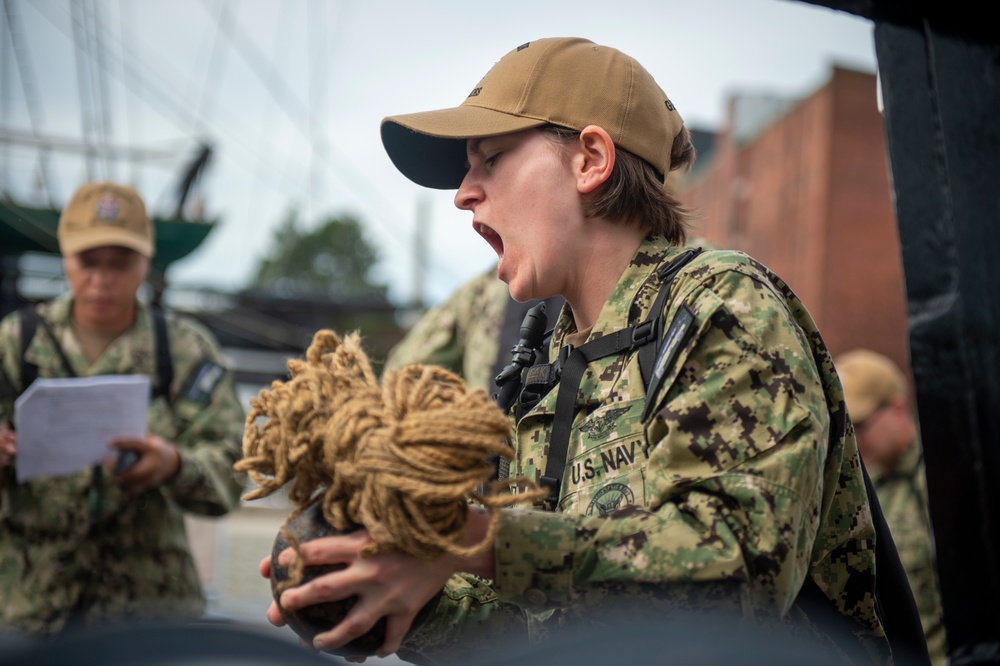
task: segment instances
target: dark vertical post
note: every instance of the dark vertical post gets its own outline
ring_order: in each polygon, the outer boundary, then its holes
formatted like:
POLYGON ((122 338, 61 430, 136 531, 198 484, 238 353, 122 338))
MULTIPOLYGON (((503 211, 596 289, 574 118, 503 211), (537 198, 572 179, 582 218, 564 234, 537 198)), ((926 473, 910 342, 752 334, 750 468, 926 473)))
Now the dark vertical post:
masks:
POLYGON ((972 38, 952 28, 942 30, 926 17, 908 24, 881 22, 875 17, 875 37, 909 309, 910 349, 922 441, 925 453, 930 507, 935 533, 941 590, 951 666, 1000 663, 1000 42, 972 38))
POLYGON ((12 254, 0 254, 0 318, 17 309, 23 303, 17 291, 17 284, 19 277, 19 256, 12 254))

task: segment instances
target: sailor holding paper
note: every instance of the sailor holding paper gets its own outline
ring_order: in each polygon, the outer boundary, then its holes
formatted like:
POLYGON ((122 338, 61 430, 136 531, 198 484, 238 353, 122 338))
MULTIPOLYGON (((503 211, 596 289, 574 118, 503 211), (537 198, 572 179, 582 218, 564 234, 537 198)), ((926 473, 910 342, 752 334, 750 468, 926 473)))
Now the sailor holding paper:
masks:
MULTIPOLYGON (((57 236, 70 292, 52 301, 21 309, 0 321, 0 627, 39 636, 117 622, 158 619, 193 619, 203 614, 205 602, 185 532, 183 512, 219 516, 237 507, 242 486, 231 467, 240 455, 244 414, 212 334, 195 322, 141 303, 137 296, 149 272, 155 247, 153 228, 140 195, 131 188, 104 181, 82 185, 63 210, 57 236), (108 376, 146 376, 151 387, 143 433, 110 439, 105 462, 69 471, 33 460, 29 470, 18 470, 19 455, 28 467, 30 433, 89 416, 68 406, 19 424, 14 402, 36 378, 95 378, 98 385, 113 383, 108 376)), ((124 407, 110 400, 103 413, 89 413, 90 420, 120 421, 124 407)), ((44 442, 58 451, 73 451, 73 436, 86 430, 82 425, 62 442, 44 442)))

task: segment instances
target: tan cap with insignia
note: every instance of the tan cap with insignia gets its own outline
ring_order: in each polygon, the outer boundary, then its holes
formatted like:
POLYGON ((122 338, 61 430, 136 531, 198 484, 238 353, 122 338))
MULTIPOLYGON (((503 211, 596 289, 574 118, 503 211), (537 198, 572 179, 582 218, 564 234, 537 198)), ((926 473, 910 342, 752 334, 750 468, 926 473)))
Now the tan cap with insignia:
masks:
POLYGON ((101 246, 119 246, 131 249, 151 259, 155 251, 153 226, 147 214, 143 200, 133 188, 110 182, 96 182, 84 185, 79 188, 64 208, 60 217, 57 233, 61 252, 64 256, 75 254, 101 246))

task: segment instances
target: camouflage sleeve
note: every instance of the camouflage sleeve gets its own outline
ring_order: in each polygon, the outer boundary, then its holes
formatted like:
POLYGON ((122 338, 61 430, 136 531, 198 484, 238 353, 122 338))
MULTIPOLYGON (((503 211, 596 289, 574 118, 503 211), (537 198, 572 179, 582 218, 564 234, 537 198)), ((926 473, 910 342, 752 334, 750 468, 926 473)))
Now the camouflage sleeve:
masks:
POLYGON ((670 322, 682 302, 694 313, 693 331, 654 400, 657 407, 646 431, 645 506, 629 506, 605 516, 584 516, 526 510, 504 511, 496 547, 498 597, 532 611, 571 606, 584 607, 624 595, 643 595, 661 607, 700 608, 732 604, 734 593, 743 610, 772 609, 781 615, 791 607, 809 568, 811 548, 817 533, 829 430, 829 417, 819 376, 805 336, 789 314, 785 302, 769 284, 730 269, 683 285, 666 316, 670 322))
POLYGON ((461 663, 471 657, 477 658, 513 643, 525 641, 528 637, 526 619, 522 610, 513 605, 500 602, 489 582, 471 575, 454 575, 447 583, 431 616, 408 636, 398 656, 414 663, 461 663))
POLYGON ((245 474, 233 472, 233 464, 241 457, 245 414, 237 396, 232 378, 210 333, 194 322, 182 319, 172 320, 169 335, 175 371, 172 392, 174 399, 173 413, 181 426, 174 442, 180 453, 181 462, 180 471, 165 487, 178 505, 190 512, 215 516, 224 514, 237 506, 245 481, 245 474))
POLYGON ((385 368, 398 368, 411 364, 424 364, 440 366, 457 374, 462 373, 462 363, 464 352, 464 335, 462 328, 467 316, 470 303, 467 292, 460 290, 443 303, 426 312, 391 350, 385 362, 385 368))
POLYGON ((426 364, 440 366, 462 376, 471 386, 489 387, 490 371, 498 352, 498 326, 509 297, 507 286, 496 277, 493 268, 474 277, 465 283, 444 302, 423 315, 400 342, 392 349, 386 361, 386 368, 398 368, 408 364, 426 364))

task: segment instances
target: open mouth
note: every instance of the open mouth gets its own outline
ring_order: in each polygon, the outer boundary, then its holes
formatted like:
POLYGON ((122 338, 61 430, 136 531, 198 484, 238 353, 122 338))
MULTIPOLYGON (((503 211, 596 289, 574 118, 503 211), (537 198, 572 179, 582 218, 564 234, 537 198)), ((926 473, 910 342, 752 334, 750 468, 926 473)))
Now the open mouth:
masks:
POLYGON ((497 254, 499 258, 503 259, 504 253, 504 247, 502 238, 493 229, 482 223, 474 222, 474 230, 478 233, 487 241, 497 254))

